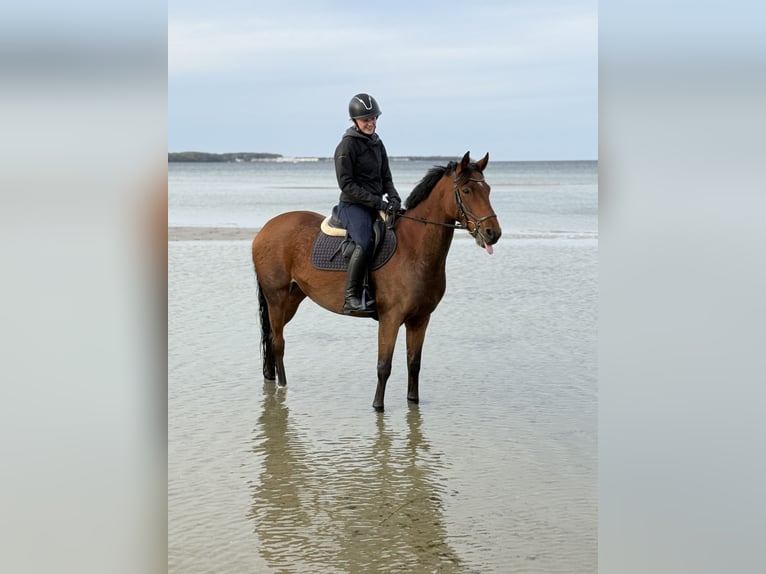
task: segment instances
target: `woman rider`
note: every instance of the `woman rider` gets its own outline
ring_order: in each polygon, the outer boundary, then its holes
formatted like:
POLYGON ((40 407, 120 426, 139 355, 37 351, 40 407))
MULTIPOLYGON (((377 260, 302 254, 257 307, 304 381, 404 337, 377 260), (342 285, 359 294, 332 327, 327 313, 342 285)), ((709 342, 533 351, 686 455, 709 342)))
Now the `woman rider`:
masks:
POLYGON ((382 141, 376 133, 376 122, 381 113, 380 107, 373 97, 363 92, 354 96, 349 103, 349 115, 354 125, 346 130, 335 151, 334 158, 337 181, 341 190, 338 208, 338 215, 353 244, 353 250, 349 260, 343 314, 368 316, 374 312, 374 300, 362 300, 363 280, 372 255, 373 222, 379 210, 398 209, 401 205, 400 196, 394 187, 386 151, 382 141))

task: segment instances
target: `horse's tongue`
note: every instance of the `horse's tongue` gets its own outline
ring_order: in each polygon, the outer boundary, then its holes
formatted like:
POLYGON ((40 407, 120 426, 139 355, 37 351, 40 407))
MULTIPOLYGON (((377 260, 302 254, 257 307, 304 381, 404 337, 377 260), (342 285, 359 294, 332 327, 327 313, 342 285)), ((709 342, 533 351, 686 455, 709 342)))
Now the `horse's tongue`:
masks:
POLYGON ((486 243, 485 244, 484 246, 488 254, 491 255, 493 254, 493 248, 490 244, 486 243))

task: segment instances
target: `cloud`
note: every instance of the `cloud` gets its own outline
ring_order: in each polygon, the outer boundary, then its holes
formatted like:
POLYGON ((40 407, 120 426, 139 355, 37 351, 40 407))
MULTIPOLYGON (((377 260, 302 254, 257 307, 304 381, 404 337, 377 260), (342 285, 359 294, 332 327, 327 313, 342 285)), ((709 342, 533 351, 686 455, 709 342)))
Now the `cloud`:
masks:
MULTIPOLYGON (((259 6, 256 14, 244 5, 213 10, 201 5, 192 13, 186 4, 170 12, 168 31, 169 140, 174 149, 268 149, 291 154, 317 154, 346 122, 346 101, 357 90, 373 93, 383 105, 387 130, 408 135, 406 143, 414 142, 413 129, 440 147, 451 132, 504 132, 503 126, 569 126, 572 118, 595 118, 597 96, 598 28, 595 2, 557 3, 552 4, 531 2, 453 3, 434 5, 415 3, 408 7, 370 6, 362 18, 345 4, 307 3, 287 13, 283 6, 259 6), (429 122, 427 130, 417 129, 425 118, 429 122), (232 143, 236 136, 244 143, 232 143)), ((595 119, 586 143, 590 149, 595 138, 595 119)), ((591 150, 571 156, 592 157, 591 150)), ((424 150, 437 147, 423 142, 424 150)))
MULTIPOLYGON (((183 21, 171 23, 168 28, 168 66, 170 75, 180 75, 218 73, 223 71, 268 69, 273 67, 303 65, 324 60, 326 65, 351 66, 363 66, 364 56, 358 49, 357 31, 351 30, 344 26, 307 24, 300 22, 292 22, 287 26, 282 22, 253 18, 241 20, 207 20, 183 21), (347 59, 340 60, 338 55, 346 53, 347 59)), ((370 30, 364 34, 366 44, 390 45, 392 38, 388 31, 370 30)))
POLYGON ((281 66, 310 72, 315 65, 362 73, 369 70, 436 75, 466 68, 489 69, 496 67, 544 65, 561 60, 571 61, 578 58, 596 59, 597 22, 595 13, 562 12, 553 17, 548 13, 520 14, 510 8, 495 10, 497 17, 488 19, 476 11, 469 20, 443 16, 431 19, 430 26, 415 19, 399 22, 360 24, 349 18, 325 13, 302 14, 295 18, 250 17, 170 21, 168 28, 168 66, 170 75, 206 75, 239 70, 255 72, 281 66))

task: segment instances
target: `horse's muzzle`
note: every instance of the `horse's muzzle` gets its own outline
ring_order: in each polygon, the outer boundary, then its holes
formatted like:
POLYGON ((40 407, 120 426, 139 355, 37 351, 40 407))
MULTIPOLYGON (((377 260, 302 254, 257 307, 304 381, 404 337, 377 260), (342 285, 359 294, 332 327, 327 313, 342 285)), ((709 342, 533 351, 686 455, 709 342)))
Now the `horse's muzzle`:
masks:
POLYGON ((498 226, 488 226, 486 229, 480 230, 482 235, 485 242, 490 245, 494 245, 499 239, 502 234, 502 229, 498 226))

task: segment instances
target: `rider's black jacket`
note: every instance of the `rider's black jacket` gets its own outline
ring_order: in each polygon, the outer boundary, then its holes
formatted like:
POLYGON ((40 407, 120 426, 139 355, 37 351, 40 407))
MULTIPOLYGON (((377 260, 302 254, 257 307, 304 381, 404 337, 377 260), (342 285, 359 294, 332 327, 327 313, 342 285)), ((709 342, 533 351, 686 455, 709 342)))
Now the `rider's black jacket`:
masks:
POLYGON ((385 209, 383 195, 388 195, 388 201, 395 201, 400 204, 401 200, 393 184, 387 153, 382 141, 375 132, 370 137, 358 131, 353 126, 346 130, 334 153, 336 176, 341 190, 340 201, 361 204, 376 209, 385 209))

